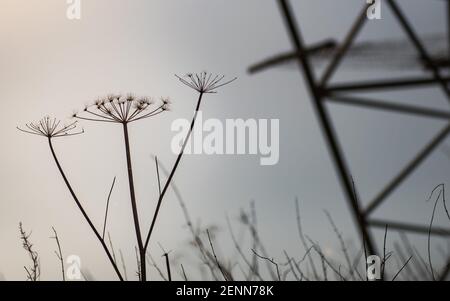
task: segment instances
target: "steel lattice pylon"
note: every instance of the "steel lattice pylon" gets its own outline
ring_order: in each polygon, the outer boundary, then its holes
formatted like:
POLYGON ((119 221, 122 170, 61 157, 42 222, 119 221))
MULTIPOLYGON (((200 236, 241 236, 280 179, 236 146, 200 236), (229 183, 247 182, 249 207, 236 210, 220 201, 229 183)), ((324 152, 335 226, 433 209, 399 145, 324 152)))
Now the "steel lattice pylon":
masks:
MULTIPOLYGON (((291 53, 267 60, 250 68, 250 74, 268 67, 272 67, 289 60, 295 61, 302 71, 316 114, 329 149, 343 190, 362 239, 365 243, 370 254, 377 254, 370 228, 385 228, 387 224, 390 229, 427 235, 430 229, 426 226, 370 218, 373 211, 381 205, 406 179, 448 136, 450 132, 450 111, 424 108, 410 105, 396 104, 359 97, 348 96, 353 92, 380 91, 396 88, 401 89, 407 89, 420 87, 437 86, 442 90, 450 103, 450 91, 448 84, 450 77, 442 75, 442 69, 448 69, 448 57, 444 62, 434 59, 427 50, 421 39, 416 33, 406 16, 395 0, 382 1, 391 11, 401 27, 421 58, 421 64, 430 72, 432 76, 400 78, 395 80, 385 80, 357 81, 347 84, 331 85, 329 82, 366 22, 367 22, 367 11, 371 4, 364 4, 361 12, 341 43, 337 43, 336 49, 321 78, 317 79, 312 66, 311 57, 313 53, 333 46, 332 42, 328 41, 312 46, 306 46, 303 40, 302 35, 294 16, 289 0, 277 0, 283 18, 294 49, 291 53), (331 101, 356 106, 418 116, 423 116, 447 121, 446 126, 435 136, 428 143, 377 195, 366 208, 362 208, 355 191, 350 172, 327 108, 326 103, 331 101)), ((450 229, 435 228, 431 231, 433 235, 446 237, 450 236, 450 229)), ((446 269, 440 277, 445 280, 449 272, 450 259, 446 269)), ((447 0, 449 25, 450 30, 450 1, 447 0)), ((448 41, 450 46, 450 35, 448 41)))

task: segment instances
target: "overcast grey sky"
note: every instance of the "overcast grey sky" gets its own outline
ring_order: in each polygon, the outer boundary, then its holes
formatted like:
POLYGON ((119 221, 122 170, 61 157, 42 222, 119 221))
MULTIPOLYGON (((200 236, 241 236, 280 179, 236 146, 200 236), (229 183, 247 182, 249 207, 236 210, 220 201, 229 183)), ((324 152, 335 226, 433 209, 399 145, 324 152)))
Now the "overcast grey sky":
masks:
MULTIPOLYGON (((174 178, 195 220, 220 226, 219 246, 226 251, 231 248, 225 216, 237 217, 241 208, 248 208, 250 201, 255 199, 261 234, 272 256, 282 258, 284 248, 292 254, 302 251, 297 241, 294 207, 295 196, 300 198, 305 231, 334 256, 338 245, 322 211, 328 209, 348 238, 354 238, 354 229, 300 74, 293 68, 278 68, 253 76, 246 74, 247 67, 253 63, 274 54, 292 49, 274 0, 82 0, 82 20, 72 22, 66 19, 66 2, 61 0, 0 0, 0 88, 3 106, 0 112, 0 134, 2 138, 0 180, 0 239, 1 243, 0 272, 8 279, 24 279, 23 267, 28 259, 20 244, 17 227, 20 220, 33 232, 32 239, 42 258, 42 279, 59 278, 58 262, 53 253, 55 246, 50 238, 53 225, 61 237, 64 253, 80 255, 83 264, 97 279, 116 279, 99 246, 83 220, 58 174, 44 139, 19 133, 15 127, 48 114, 64 119, 97 97, 113 93, 132 93, 149 96, 171 96, 174 111, 132 126, 131 133, 138 199, 141 210, 142 223, 150 218, 157 197, 155 172, 151 154, 157 154, 166 166, 171 166, 175 159, 170 150, 170 123, 177 118, 191 118, 197 95, 176 80, 174 73, 209 71, 239 77, 238 81, 206 99, 203 108, 204 118, 280 118, 280 160, 278 166, 260 167, 258 158, 249 156, 186 156, 174 178)), ((379 113, 333 105, 330 109, 363 202, 367 203, 445 123, 395 114, 379 113)), ((101 124, 84 124, 85 135, 57 141, 55 147, 70 178, 90 214, 100 228, 107 193, 113 177, 118 176, 117 189, 113 195, 109 229, 117 249, 122 248, 131 271, 135 263, 133 230, 129 205, 125 164, 120 128, 101 124)), ((390 203, 376 210, 375 216, 427 224, 432 208, 424 200, 437 184, 450 182, 449 159, 437 151, 390 199, 390 203)), ((331 36, 343 37, 365 0, 292 0, 307 41, 312 43, 331 36)), ((150 252, 159 258, 160 250, 156 243, 181 254, 189 238, 179 207, 171 191, 163 207, 150 252)), ((444 4, 437 1, 408 0, 400 1, 420 34, 445 33, 444 4)), ((369 22, 360 38, 370 40, 404 37, 388 10, 383 8, 383 20, 369 22)), ((439 89, 389 94, 391 99, 446 109, 446 101, 439 89)), ((403 75, 410 71, 391 71, 344 68, 334 79, 335 81, 403 75)), ((421 248, 426 243, 423 236, 417 242, 421 248)), ((444 218, 438 218, 437 224, 444 224, 444 218)))

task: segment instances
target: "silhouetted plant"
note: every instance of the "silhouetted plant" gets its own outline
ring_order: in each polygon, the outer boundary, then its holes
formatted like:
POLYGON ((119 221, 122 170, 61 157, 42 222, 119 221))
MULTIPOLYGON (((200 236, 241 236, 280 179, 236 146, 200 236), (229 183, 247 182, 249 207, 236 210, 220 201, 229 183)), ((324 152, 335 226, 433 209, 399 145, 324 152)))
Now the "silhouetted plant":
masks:
MULTIPOLYGON (((224 81, 224 76, 214 76, 205 72, 198 74, 190 74, 185 78, 176 76, 181 82, 198 92, 199 96, 189 131, 184 141, 181 151, 178 155, 165 184, 161 186, 157 159, 156 164, 158 176, 159 197, 147 236, 142 235, 134 183, 129 132, 129 124, 158 115, 168 110, 170 102, 167 98, 162 98, 158 103, 148 98, 137 98, 131 94, 127 96, 117 95, 110 95, 102 99, 97 100, 94 104, 85 107, 82 112, 73 114, 72 118, 87 121, 119 124, 122 125, 127 167, 131 206, 137 243, 138 278, 143 281, 147 281, 146 256, 148 247, 164 197, 181 160, 186 146, 193 130, 204 94, 216 94, 218 89, 236 80, 224 81)), ((106 224, 108 215, 109 202, 115 182, 114 180, 108 195, 102 235, 95 227, 74 191, 58 159, 53 146, 53 139, 81 134, 85 130, 77 131, 77 120, 61 127, 61 122, 45 116, 40 122, 26 124, 26 128, 17 128, 22 132, 47 137, 51 153, 60 173, 76 204, 98 240, 102 246, 120 281, 124 279, 117 265, 113 249, 109 250, 106 244, 105 237, 106 224)))
POLYGON ((23 227, 22 223, 19 223, 19 227, 20 237, 22 241, 22 245, 28 254, 32 262, 32 265, 28 267, 24 266, 24 268, 27 274, 27 280, 32 281, 38 281, 40 278, 40 262, 38 253, 33 249, 33 245, 30 240, 31 233, 27 234, 23 227))
POLYGON ((62 280, 65 281, 65 272, 64 259, 60 242, 57 232, 53 226, 52 228, 54 235, 54 236, 50 238, 55 239, 57 246, 57 251, 55 251, 55 254, 56 256, 60 262, 61 266, 62 280))
POLYGON ((34 123, 26 124, 27 131, 26 129, 17 128, 21 131, 47 138, 49 147, 53 158, 62 177, 71 195, 80 211, 103 248, 109 260, 120 280, 123 280, 122 276, 104 240, 95 227, 90 217, 89 217, 71 185, 60 163, 53 146, 53 139, 78 135, 84 132, 84 130, 79 131, 75 131, 77 127, 77 120, 68 125, 60 126, 61 122, 56 119, 48 117, 45 117, 41 120, 34 123))
POLYGON ((180 162, 183 156, 186 147, 194 128, 198 113, 200 109, 204 94, 210 94, 217 93, 217 89, 226 85, 227 85, 236 80, 236 78, 229 81, 224 81, 224 76, 214 76, 205 72, 198 74, 187 74, 187 79, 177 76, 177 77, 182 83, 195 90, 199 93, 198 99, 193 118, 191 122, 190 128, 183 143, 181 150, 170 172, 167 180, 160 193, 155 212, 154 213, 149 232, 145 241, 144 248, 145 252, 147 250, 161 206, 162 202, 180 162))
MULTIPOLYGON (((135 230, 139 254, 140 272, 140 279, 146 282, 146 262, 145 257, 146 249, 143 242, 140 223, 134 184, 134 178, 132 166, 129 131, 129 124, 133 122, 153 117, 168 110, 169 100, 162 98, 160 103, 155 105, 155 102, 148 98, 137 98, 131 94, 125 97, 118 95, 110 95, 103 99, 97 100, 94 105, 85 108, 83 112, 79 114, 73 114, 76 119, 98 122, 115 123, 122 125, 128 174, 129 187, 131 204, 135 230)), ((105 226, 108 211, 106 209, 105 220, 105 226)))

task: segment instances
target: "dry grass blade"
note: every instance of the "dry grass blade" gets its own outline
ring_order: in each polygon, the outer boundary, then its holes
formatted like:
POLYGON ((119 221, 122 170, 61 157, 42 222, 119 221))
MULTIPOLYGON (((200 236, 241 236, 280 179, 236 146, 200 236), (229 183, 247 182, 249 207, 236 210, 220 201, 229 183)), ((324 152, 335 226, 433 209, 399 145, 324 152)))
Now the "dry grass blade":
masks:
POLYGON ((234 245, 239 254, 244 261, 247 266, 249 267, 251 274, 254 274, 260 281, 264 281, 263 280, 258 271, 255 267, 255 265, 250 263, 244 254, 242 250, 237 241, 231 226, 230 219, 229 221, 228 215, 226 218, 229 231, 234 245))
POLYGON ((105 211, 105 215, 103 229, 102 236, 103 240, 104 240, 106 228, 107 223, 107 219, 109 210, 110 199, 112 194, 112 192, 114 188, 116 180, 116 177, 114 177, 109 193, 107 198, 107 202, 105 211))
MULTIPOLYGON (((202 262, 207 266, 213 276, 214 280, 218 280, 214 272, 214 267, 210 260, 212 256, 206 249, 198 233, 199 232, 194 229, 194 225, 184 200, 180 191, 173 180, 170 185, 182 210, 186 223, 191 234, 193 238, 193 242, 196 246, 199 251, 202 258, 202 262)), ((165 176, 169 176, 169 172, 167 168, 160 162, 158 162, 159 167, 165 176)), ((152 156, 155 158, 156 160, 156 156, 152 156)))
MULTIPOLYGON (((402 247, 399 242, 394 242, 394 247, 395 251, 399 258, 400 262, 406 262, 408 257, 407 256, 404 251, 402 247)), ((406 277, 406 280, 411 281, 418 281, 418 277, 417 277, 412 269, 411 265, 407 265, 405 268, 408 272, 405 277, 406 277)))
POLYGON ((169 255, 170 251, 168 252, 166 252, 162 245, 158 242, 158 244, 163 253, 162 257, 165 257, 165 260, 167 272, 168 281, 172 281, 170 265, 169 255))
POLYGON ((215 251, 210 234, 209 230, 206 230, 208 238, 213 255, 214 256, 215 262, 223 277, 225 281, 228 281, 232 279, 228 279, 228 277, 225 273, 216 255, 215 251))
POLYGON ((166 182, 160 194, 150 227, 145 242, 143 250, 146 251, 148 247, 152 233, 156 223, 162 203, 164 197, 169 187, 183 156, 186 147, 189 141, 195 125, 198 113, 200 110, 204 94, 212 93, 216 93, 216 90, 231 83, 237 79, 235 78, 230 81, 223 82, 224 76, 218 76, 214 77, 206 72, 202 72, 201 74, 188 74, 188 79, 184 79, 178 76, 176 76, 182 83, 195 90, 199 93, 194 115, 191 122, 190 128, 186 136, 181 149, 174 164, 166 182))
MULTIPOLYGON (((430 201, 436 191, 439 191, 438 195, 434 204, 433 210, 431 218, 429 227, 427 244, 428 256, 428 261, 430 268, 433 281, 436 281, 436 278, 431 256, 431 234, 434 220, 437 207, 438 203, 443 192, 443 184, 440 184, 433 189, 428 199, 427 198, 427 202, 430 201)), ((445 197, 444 199, 444 205, 445 203, 445 197)))
POLYGON ((121 249, 119 249, 119 253, 122 265, 123 273, 123 274, 125 281, 128 281, 127 270, 125 262, 123 255, 123 253, 121 249))
MULTIPOLYGON (((340 271, 335 268, 328 260, 321 250, 317 242, 316 244, 311 238, 307 237, 308 241, 309 240, 313 247, 313 250, 320 256, 322 263, 322 264, 325 268, 326 265, 329 266, 332 271, 338 276, 339 276, 342 281, 347 281, 347 280, 340 272, 340 271)), ((326 278, 326 271, 324 267, 324 275, 326 278)))
POLYGON ((183 264, 181 264, 181 268, 183 276, 185 281, 189 281, 184 268, 183 264))
POLYGON ((409 257, 409 258, 404 264, 401 268, 393 278, 392 281, 395 281, 396 279, 400 274, 403 270, 408 264, 413 257, 413 255, 409 257))
POLYGON ((291 273, 293 274, 295 279, 298 281, 300 281, 301 280, 297 274, 296 273, 294 269, 294 267, 292 263, 293 261, 295 264, 295 260, 293 260, 293 259, 289 257, 288 253, 284 250, 283 252, 287 260, 287 265, 289 265, 291 273))
POLYGON ((355 280, 354 272, 352 266, 349 253, 343 237, 341 233, 337 227, 331 215, 328 211, 325 210, 325 213, 340 243, 343 254, 348 266, 349 273, 350 279, 355 280))

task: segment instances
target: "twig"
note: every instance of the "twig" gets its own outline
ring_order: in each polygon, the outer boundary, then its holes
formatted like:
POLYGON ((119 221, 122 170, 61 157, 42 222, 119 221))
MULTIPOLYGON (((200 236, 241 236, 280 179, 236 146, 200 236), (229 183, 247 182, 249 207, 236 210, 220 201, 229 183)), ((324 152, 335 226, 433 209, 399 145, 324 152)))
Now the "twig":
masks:
POLYGON ((252 273, 261 281, 263 281, 263 280, 259 273, 255 268, 247 259, 243 253, 237 241, 231 226, 231 224, 228 216, 226 216, 227 223, 230 233, 233 243, 236 249, 240 255, 243 259, 246 264, 249 268, 252 273))
POLYGON ((220 264, 215 252, 214 248, 209 231, 208 229, 206 230, 208 238, 211 248, 216 264, 218 267, 225 281, 227 281, 229 280, 224 271, 222 268, 221 264, 220 264))
MULTIPOLYGON (((309 247, 305 239, 302 228, 301 222, 301 218, 298 198, 296 198, 295 202, 296 208, 297 226, 300 238, 301 241, 306 251, 309 247)), ((311 266, 313 274, 316 280, 320 279, 319 278, 312 256, 311 256, 308 251, 308 256, 309 262, 311 266)))
POLYGON ((37 252, 33 250, 33 245, 29 239, 32 233, 28 234, 27 234, 23 228, 21 221, 19 224, 20 237, 22 241, 22 245, 23 247, 27 252, 32 262, 32 264, 29 268, 25 267, 24 268, 27 274, 27 279, 30 281, 38 281, 40 277, 40 262, 39 257, 37 252))
POLYGON ((281 278, 279 269, 278 265, 274 260, 260 255, 253 249, 252 250, 252 251, 255 255, 261 259, 265 260, 269 262, 275 266, 277 272, 278 280, 279 281, 281 281, 281 278))
POLYGON ((283 251, 285 256, 287 260, 287 264, 288 264, 292 273, 297 281, 300 281, 300 279, 297 274, 296 274, 292 264, 292 261, 296 262, 294 260, 289 257, 288 253, 285 250, 283 251))
MULTIPOLYGON (((256 217, 256 210, 254 202, 253 201, 250 205, 251 209, 252 222, 249 221, 247 224, 254 240, 254 246, 253 248, 255 251, 257 246, 258 247, 262 253, 263 256, 268 258, 269 256, 259 236, 257 228, 256 217)), ((276 273, 272 270, 272 266, 270 262, 269 261, 265 261, 267 264, 267 268, 273 280, 275 280, 279 279, 279 278, 276 273)), ((255 255, 255 262, 257 262, 256 259, 257 259, 255 255)))
MULTIPOLYGON (((328 261, 323 253, 317 243, 313 242, 311 238, 307 237, 306 237, 310 242, 313 246, 313 248, 318 254, 321 258, 322 262, 327 264, 331 269, 337 275, 344 281, 348 281, 347 280, 332 264, 328 261)), ((324 273, 325 275, 325 270, 324 273)))
POLYGON ((346 261, 348 266, 349 272, 350 277, 355 281, 355 277, 353 272, 352 265, 345 242, 342 235, 338 229, 331 215, 328 211, 325 210, 325 213, 340 243, 342 252, 343 252, 346 261))
POLYGON ((61 265, 62 277, 63 281, 65 281, 65 273, 64 262, 64 258, 62 252, 60 243, 57 232, 56 231, 54 227, 52 227, 52 229, 54 233, 54 237, 51 237, 53 240, 54 238, 57 244, 58 249, 57 253, 55 250, 55 253, 57 257, 60 261, 61 265))

